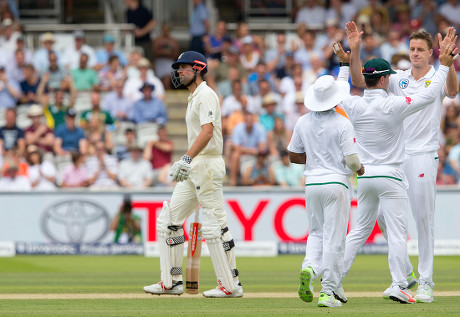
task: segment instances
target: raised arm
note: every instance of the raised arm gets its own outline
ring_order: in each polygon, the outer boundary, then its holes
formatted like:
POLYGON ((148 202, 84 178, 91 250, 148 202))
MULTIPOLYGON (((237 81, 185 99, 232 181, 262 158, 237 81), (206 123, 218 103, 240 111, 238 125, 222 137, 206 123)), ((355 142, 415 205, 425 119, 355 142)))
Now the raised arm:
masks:
MULTIPOLYGON (((449 71, 444 88, 445 93, 450 97, 454 97, 458 94, 459 90, 459 85, 455 69, 453 65, 449 66, 449 71)), ((443 40, 440 33, 438 33, 438 39, 441 52, 446 50, 447 45, 451 45, 456 43, 458 37, 455 29, 456 28, 450 27, 446 35, 443 40)))
POLYGON ((362 66, 360 58, 361 38, 362 40, 363 31, 359 32, 355 22, 347 22, 345 29, 347 35, 348 41, 351 51, 350 69, 351 73, 352 84, 357 87, 362 88, 366 87, 365 83, 364 78, 361 71, 362 66))

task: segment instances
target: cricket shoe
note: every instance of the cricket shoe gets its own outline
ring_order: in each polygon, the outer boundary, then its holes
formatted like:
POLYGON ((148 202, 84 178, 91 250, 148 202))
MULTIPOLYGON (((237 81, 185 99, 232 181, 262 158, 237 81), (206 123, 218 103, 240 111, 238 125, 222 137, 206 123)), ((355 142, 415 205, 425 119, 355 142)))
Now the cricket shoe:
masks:
POLYGON ((298 294, 299 298, 305 302, 312 302, 314 290, 313 291, 314 274, 313 269, 309 266, 300 271, 299 283, 298 294))
MULTIPOLYGON (((415 276, 415 273, 412 271, 407 277, 408 286, 406 287, 409 289, 413 288, 418 282, 415 276)), ((392 286, 388 287, 383 293, 383 298, 386 299, 390 299, 390 297, 392 290, 392 286)))
POLYGON ((434 301, 433 293, 433 289, 431 285, 428 283, 424 283, 417 288, 415 299, 418 303, 430 303, 434 301))
POLYGON ((150 286, 145 286, 143 289, 145 293, 147 293, 155 295, 180 295, 184 293, 183 287, 183 283, 184 282, 180 281, 175 282, 174 280, 171 288, 166 288, 163 283, 161 281, 156 284, 148 285, 150 286))
POLYGON ((410 290, 407 288, 402 288, 397 285, 393 285, 391 289, 392 289, 392 291, 390 295, 390 299, 405 304, 415 304, 416 300, 412 297, 410 290))
POLYGON ((333 294, 335 298, 336 299, 343 303, 347 303, 347 298, 345 294, 344 290, 341 283, 340 283, 337 288, 333 293, 333 294))
POLYGON ((320 295, 318 301, 318 306, 321 307, 330 307, 334 308, 337 307, 341 307, 342 303, 333 296, 335 295, 329 295, 325 293, 320 293, 320 295))
POLYGON ((207 298, 236 298, 243 297, 243 289, 241 283, 239 283, 235 288, 233 292, 228 291, 225 287, 221 286, 218 286, 214 289, 213 289, 203 292, 203 296, 207 298))

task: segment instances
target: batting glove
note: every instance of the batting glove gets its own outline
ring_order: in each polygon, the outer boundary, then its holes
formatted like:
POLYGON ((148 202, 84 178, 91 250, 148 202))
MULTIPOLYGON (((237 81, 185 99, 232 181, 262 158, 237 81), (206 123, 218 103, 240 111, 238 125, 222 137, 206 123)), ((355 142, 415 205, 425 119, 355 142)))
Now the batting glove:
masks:
POLYGON ((170 176, 171 176, 173 181, 180 182, 185 180, 188 179, 191 169, 191 159, 189 156, 185 155, 180 160, 174 163, 172 167, 170 172, 170 176))

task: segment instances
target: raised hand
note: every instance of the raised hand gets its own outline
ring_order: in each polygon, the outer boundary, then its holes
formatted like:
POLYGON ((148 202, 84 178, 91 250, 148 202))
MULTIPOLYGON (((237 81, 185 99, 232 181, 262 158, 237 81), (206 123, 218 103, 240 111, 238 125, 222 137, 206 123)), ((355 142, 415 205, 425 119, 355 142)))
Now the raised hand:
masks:
POLYGON ((333 50, 334 52, 338 57, 341 63, 350 63, 350 51, 345 52, 343 49, 343 48, 340 43, 333 43, 333 50))
POLYGON ((458 36, 456 36, 456 31, 454 27, 449 27, 448 31, 443 40, 442 37, 440 33, 438 33, 438 37, 439 45, 441 51, 445 51, 448 44, 452 44, 456 43, 458 36))
POLYGON ((447 44, 445 48, 445 50, 441 50, 440 53, 439 60, 441 64, 442 65, 450 67, 453 63, 455 55, 457 54, 458 50, 455 46, 455 44, 451 43, 453 44, 447 44))
POLYGON ((345 30, 347 35, 348 41, 350 48, 352 51, 360 49, 362 36, 363 35, 363 31, 359 32, 355 22, 351 21, 346 24, 345 30))

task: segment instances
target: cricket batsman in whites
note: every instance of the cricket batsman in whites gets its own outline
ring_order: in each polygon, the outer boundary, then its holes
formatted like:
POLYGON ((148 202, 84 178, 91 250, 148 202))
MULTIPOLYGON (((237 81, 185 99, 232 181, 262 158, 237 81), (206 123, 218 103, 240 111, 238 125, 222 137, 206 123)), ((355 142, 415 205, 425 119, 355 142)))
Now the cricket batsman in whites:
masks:
POLYGON ((220 106, 218 96, 206 83, 203 78, 207 71, 207 61, 203 55, 194 51, 188 51, 181 54, 173 64, 172 81, 176 88, 182 85, 186 86, 190 92, 186 114, 186 121, 189 149, 182 158, 173 165, 170 171, 173 181, 177 181, 170 202, 165 201, 156 225, 160 247, 161 282, 143 288, 146 293, 161 295, 165 294, 174 295, 183 294, 182 265, 185 239, 182 227, 185 220, 201 205, 202 213, 202 236, 206 241, 217 278, 218 286, 214 289, 203 292, 203 296, 212 298, 243 297, 243 289, 239 281, 234 250, 234 242, 227 226, 227 216, 224 208, 223 189, 223 182, 225 174, 225 166, 223 158, 223 143, 220 106))

